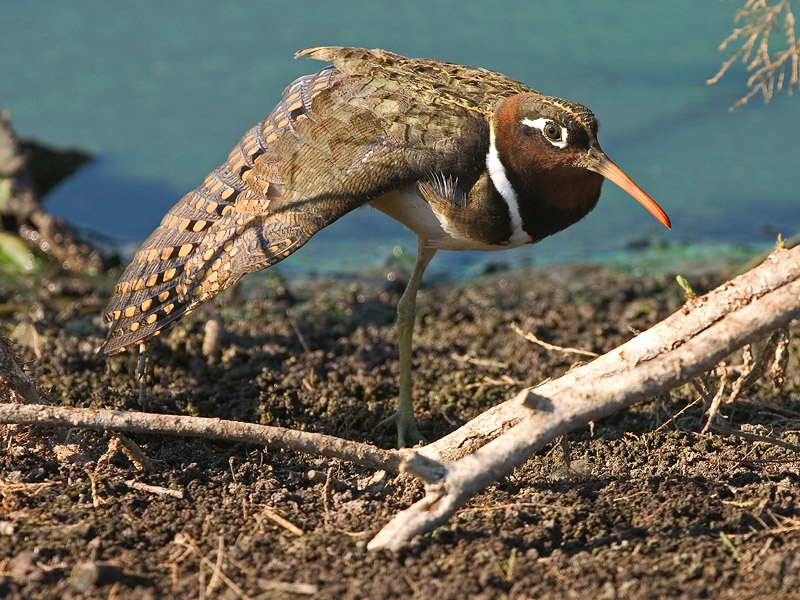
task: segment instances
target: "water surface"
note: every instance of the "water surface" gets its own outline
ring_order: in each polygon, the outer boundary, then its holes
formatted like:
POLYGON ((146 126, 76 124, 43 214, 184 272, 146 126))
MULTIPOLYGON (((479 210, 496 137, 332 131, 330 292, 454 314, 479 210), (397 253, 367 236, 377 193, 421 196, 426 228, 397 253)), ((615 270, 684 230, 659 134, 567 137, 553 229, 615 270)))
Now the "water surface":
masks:
MULTIPOLYGON (((704 84, 725 56, 715 49, 731 29, 735 4, 689 0, 665 2, 594 1, 590 0, 488 3, 473 0, 385 4, 372 1, 309 3, 246 0, 237 2, 139 0, 129 3, 80 0, 57 2, 4 1, 0 23, 0 108, 9 109, 18 134, 54 144, 89 149, 98 159, 50 194, 48 208, 80 227, 98 231, 125 246, 139 244, 158 223, 165 211, 222 161, 244 132, 268 113, 292 79, 320 68, 322 63, 291 57, 298 48, 327 44, 381 47, 406 55, 436 58, 498 70, 543 92, 580 101, 590 107, 601 121, 600 140, 606 152, 669 212, 675 226, 669 233, 622 191, 607 183, 599 207, 579 225, 538 245, 503 253, 442 253, 433 264, 458 276, 486 260, 516 265, 576 259, 601 259, 631 246, 664 245, 685 250, 687 244, 704 248, 757 247, 772 243, 778 230, 789 236, 800 230, 798 140, 800 136, 800 98, 778 97, 767 107, 757 98, 734 114, 726 110, 745 90, 746 72, 738 68, 713 88, 704 84)), ((345 217, 284 262, 284 268, 327 270, 355 269, 415 248, 414 235, 375 210, 363 209, 345 217)))

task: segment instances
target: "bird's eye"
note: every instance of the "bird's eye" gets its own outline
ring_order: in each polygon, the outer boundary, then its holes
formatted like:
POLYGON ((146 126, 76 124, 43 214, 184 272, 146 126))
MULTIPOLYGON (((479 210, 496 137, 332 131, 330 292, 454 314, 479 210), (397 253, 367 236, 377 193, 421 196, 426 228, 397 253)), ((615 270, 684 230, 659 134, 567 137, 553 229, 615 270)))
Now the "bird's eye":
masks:
POLYGON ((550 140, 556 142, 561 140, 562 136, 561 131, 561 127, 553 122, 549 121, 544 125, 543 130, 544 135, 550 140))
POLYGON ((527 118, 522 119, 521 124, 529 128, 530 131, 537 130, 555 147, 563 149, 568 145, 568 130, 562 126, 550 119, 541 117, 535 119, 527 118))

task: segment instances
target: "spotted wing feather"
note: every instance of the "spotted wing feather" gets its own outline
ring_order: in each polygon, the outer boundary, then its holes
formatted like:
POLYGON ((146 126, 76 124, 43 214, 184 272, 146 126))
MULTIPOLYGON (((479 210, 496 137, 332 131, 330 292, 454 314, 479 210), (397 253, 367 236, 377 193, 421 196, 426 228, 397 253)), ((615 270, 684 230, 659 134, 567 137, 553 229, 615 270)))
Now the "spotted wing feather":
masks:
POLYGON ((115 293, 104 316, 111 325, 106 342, 100 350, 106 354, 114 354, 157 335, 200 303, 233 284, 245 273, 267 267, 279 261, 301 246, 309 237, 309 230, 280 217, 271 221, 264 218, 273 202, 281 196, 281 185, 255 176, 256 163, 270 145, 293 126, 297 119, 309 111, 312 96, 333 84, 336 70, 331 67, 316 74, 299 78, 285 90, 282 100, 266 119, 250 130, 233 150, 225 163, 208 175, 201 186, 186 195, 168 211, 158 227, 141 246, 115 288, 115 293))

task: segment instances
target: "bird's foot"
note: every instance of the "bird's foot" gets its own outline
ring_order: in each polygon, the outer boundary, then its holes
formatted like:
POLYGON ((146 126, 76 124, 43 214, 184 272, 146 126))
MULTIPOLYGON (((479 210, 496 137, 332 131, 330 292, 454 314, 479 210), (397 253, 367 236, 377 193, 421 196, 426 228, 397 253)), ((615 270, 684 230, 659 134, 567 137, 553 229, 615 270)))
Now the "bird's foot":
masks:
POLYGON ((379 423, 379 426, 386 426, 393 423, 397 426, 398 448, 403 448, 424 445, 428 443, 427 439, 421 434, 416 425, 413 413, 398 410, 379 423))

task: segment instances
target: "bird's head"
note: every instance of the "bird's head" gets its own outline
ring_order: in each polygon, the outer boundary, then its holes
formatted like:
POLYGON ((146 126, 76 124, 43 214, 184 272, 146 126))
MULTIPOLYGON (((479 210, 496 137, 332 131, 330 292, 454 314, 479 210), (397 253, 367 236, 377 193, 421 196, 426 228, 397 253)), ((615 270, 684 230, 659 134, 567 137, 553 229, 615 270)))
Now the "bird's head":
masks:
POLYGON ((585 214, 597 203, 603 178, 609 179, 639 201, 667 228, 671 227, 668 215, 603 152, 597 140, 597 122, 592 112, 578 103, 535 93, 526 93, 504 98, 497 105, 492 118, 492 142, 509 181, 518 196, 524 200, 527 191, 541 201, 559 205, 565 209, 585 214))

